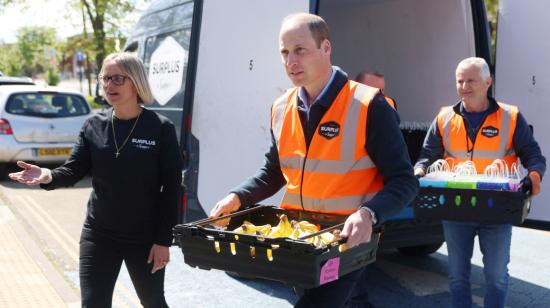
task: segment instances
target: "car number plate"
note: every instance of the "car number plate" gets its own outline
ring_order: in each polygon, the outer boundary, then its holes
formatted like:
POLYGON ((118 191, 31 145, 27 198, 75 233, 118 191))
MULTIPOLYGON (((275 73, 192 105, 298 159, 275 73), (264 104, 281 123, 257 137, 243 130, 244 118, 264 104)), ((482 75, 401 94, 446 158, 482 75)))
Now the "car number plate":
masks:
POLYGON ((70 154, 72 149, 73 148, 38 148, 36 151, 37 156, 66 156, 70 154))

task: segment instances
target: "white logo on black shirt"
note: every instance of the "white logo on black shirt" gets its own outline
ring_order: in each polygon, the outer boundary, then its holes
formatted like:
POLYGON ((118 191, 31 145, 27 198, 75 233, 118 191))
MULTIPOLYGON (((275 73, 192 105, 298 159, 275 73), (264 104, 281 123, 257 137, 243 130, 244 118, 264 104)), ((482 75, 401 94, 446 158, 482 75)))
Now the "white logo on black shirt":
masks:
POLYGON ((152 147, 156 146, 156 141, 154 140, 140 139, 136 138, 132 138, 132 140, 131 141, 134 146, 135 147, 143 149, 148 149, 152 147))

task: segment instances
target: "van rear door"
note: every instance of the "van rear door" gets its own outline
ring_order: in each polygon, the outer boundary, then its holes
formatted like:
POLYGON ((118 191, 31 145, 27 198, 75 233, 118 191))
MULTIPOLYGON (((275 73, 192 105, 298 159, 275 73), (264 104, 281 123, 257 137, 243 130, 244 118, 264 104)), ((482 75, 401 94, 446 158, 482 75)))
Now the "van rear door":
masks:
MULTIPOLYGON (((529 124, 533 126, 535 137, 546 157, 550 152, 550 134, 544 132, 550 131, 550 122, 548 118, 550 114, 550 72, 550 52, 550 40, 547 39, 550 32, 550 25, 547 12, 550 8, 550 3, 546 0, 532 0, 527 3, 514 0, 500 0, 498 18, 497 41, 495 76, 495 95, 497 99, 510 104, 517 105, 529 124)), ((532 200, 531 211, 525 225, 550 229, 550 207, 546 206, 550 203, 550 180, 542 181, 541 194, 532 200)))
MULTIPOLYGON (((196 180, 186 179, 187 183, 197 183, 196 187, 186 187, 188 208, 196 207, 197 202, 205 213, 209 213, 217 201, 224 197, 234 187, 253 174, 263 165, 264 155, 271 141, 270 130, 270 110, 272 102, 292 85, 285 74, 278 48, 278 34, 282 18, 292 12, 309 12, 309 0, 271 0, 257 1, 241 0, 225 1, 205 0, 203 3, 191 126, 190 156, 199 157, 195 172, 186 172, 186 177, 197 177, 196 180)), ((267 204, 278 204, 277 197, 263 201, 267 204)), ((187 214, 185 219, 189 221, 197 218, 187 214)))

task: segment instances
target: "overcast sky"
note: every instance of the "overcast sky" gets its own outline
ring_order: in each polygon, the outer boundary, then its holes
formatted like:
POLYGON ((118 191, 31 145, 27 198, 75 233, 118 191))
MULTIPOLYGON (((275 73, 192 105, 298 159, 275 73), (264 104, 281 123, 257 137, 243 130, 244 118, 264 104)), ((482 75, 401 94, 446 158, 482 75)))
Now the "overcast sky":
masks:
MULTIPOLYGON (((26 0, 26 4, 8 8, 0 12, 0 43, 12 43, 16 41, 17 29, 24 26, 47 26, 56 28, 58 37, 62 39, 82 32, 82 15, 73 9, 68 4, 70 0, 26 0)), ((138 4, 138 9, 135 13, 130 15, 126 24, 121 30, 124 35, 128 35, 139 16, 140 10, 146 9, 147 5, 141 0, 137 0, 138 4)), ((91 27, 87 28, 91 33, 91 27)))

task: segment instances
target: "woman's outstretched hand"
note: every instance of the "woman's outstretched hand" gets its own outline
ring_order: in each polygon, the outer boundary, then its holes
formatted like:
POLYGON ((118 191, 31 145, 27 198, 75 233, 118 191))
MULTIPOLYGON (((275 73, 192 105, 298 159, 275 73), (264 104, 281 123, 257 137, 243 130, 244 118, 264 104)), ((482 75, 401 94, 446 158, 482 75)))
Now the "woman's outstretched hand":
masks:
POLYGON ((11 179, 27 185, 33 186, 41 184, 45 184, 50 183, 52 179, 50 170, 46 168, 41 168, 35 165, 29 164, 22 161, 18 161, 17 165, 24 170, 17 172, 8 174, 10 179, 11 179))

